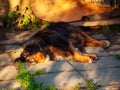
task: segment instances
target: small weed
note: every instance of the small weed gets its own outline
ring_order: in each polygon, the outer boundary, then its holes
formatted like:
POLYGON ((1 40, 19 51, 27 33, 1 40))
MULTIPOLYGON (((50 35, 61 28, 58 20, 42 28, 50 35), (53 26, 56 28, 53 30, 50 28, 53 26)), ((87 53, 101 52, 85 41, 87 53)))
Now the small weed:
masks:
POLYGON ((81 87, 80 83, 79 83, 75 86, 77 90, 80 90, 81 88, 81 87))
POLYGON ((110 31, 110 26, 108 25, 103 25, 102 28, 103 31, 110 31))
POLYGON ((49 84, 45 86, 44 90, 57 90, 56 87, 53 86, 49 84))
POLYGON ((1 21, 3 22, 4 26, 6 26, 9 30, 14 31, 15 27, 14 29, 16 23, 18 23, 16 21, 19 15, 19 14, 20 13, 16 12, 12 11, 14 12, 9 12, 8 15, 4 15, 0 17, 1 21))
POLYGON ((36 71, 33 71, 32 74, 35 75, 41 75, 45 74, 45 71, 44 71, 40 69, 36 71))
POLYGON ((97 83, 94 83, 93 80, 89 79, 91 80, 87 80, 85 81, 86 83, 87 90, 96 90, 97 88, 97 83))
POLYGON ((120 54, 117 54, 116 57, 116 59, 120 60, 120 54))
POLYGON ((43 29, 49 26, 50 24, 50 22, 46 21, 42 21, 42 24, 41 29, 43 29))
POLYGON ((24 90, 33 90, 35 88, 39 88, 37 87, 42 88, 40 87, 39 86, 35 81, 33 75, 33 73, 27 71, 22 63, 18 63, 19 72, 16 77, 17 79, 20 83, 21 84, 21 88, 24 90))
POLYGON ((6 15, 1 16, 0 19, 4 24, 4 26, 8 28, 9 30, 14 31, 17 29, 18 30, 35 30, 42 27, 46 28, 46 27, 50 25, 50 22, 37 19, 34 15, 30 9, 31 8, 25 7, 27 8, 22 9, 24 10, 18 9, 14 11, 11 11, 6 15))

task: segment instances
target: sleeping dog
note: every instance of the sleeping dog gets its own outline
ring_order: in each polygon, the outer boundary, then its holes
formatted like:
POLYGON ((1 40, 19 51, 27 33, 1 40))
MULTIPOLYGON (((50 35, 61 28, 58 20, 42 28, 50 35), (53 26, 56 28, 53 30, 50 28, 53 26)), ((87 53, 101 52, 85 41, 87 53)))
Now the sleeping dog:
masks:
POLYGON ((92 54, 83 54, 81 51, 81 49, 85 46, 99 46, 103 48, 104 48, 108 47, 110 43, 109 42, 104 40, 105 41, 99 41, 91 37, 86 33, 84 32, 78 27, 73 26, 67 23, 59 22, 61 23, 53 23, 45 29, 38 32, 32 37, 31 38, 27 45, 25 45, 24 50, 21 54, 20 58, 22 59, 20 60, 34 62, 43 63, 49 60, 57 60, 64 59, 66 60, 71 59, 75 61, 87 63, 91 63, 96 61, 98 59, 96 55, 92 54))

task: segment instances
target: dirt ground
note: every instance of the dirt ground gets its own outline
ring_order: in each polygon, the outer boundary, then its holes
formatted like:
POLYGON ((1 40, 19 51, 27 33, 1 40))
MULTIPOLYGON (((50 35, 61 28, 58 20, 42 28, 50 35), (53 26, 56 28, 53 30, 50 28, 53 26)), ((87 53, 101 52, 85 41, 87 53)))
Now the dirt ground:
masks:
MULTIPOLYGON (((4 27, 0 27, 0 41, 7 39, 6 38, 6 34, 5 36, 6 30, 4 27)), ((6 48, 2 45, 0 45, 0 52, 1 54, 4 50, 6 48)))

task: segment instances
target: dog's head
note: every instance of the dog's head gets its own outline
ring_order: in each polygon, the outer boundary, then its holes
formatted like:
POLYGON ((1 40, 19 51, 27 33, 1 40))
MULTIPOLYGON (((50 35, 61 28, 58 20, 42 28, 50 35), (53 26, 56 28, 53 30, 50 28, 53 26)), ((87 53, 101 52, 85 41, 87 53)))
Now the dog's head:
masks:
POLYGON ((43 53, 40 52, 40 46, 37 44, 28 44, 30 45, 26 45, 23 52, 21 53, 21 57, 20 58, 24 61, 33 62, 37 62, 42 63, 46 62, 46 59, 43 53))

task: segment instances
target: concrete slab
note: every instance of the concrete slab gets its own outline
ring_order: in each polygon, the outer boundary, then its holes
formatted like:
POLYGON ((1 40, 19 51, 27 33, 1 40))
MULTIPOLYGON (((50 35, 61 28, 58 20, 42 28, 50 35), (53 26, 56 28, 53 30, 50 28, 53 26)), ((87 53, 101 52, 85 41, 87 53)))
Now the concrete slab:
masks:
POLYGON ((37 83, 41 83, 42 81, 43 85, 47 85, 48 84, 53 85, 60 89, 66 88, 70 88, 71 86, 71 88, 75 87, 79 82, 81 86, 84 85, 84 80, 83 79, 78 72, 73 71, 71 72, 67 72, 53 73, 43 75, 39 76, 35 76, 35 79, 37 83))
POLYGON ((112 45, 108 48, 104 49, 102 48, 97 46, 93 47, 92 46, 84 47, 83 53, 92 53, 98 56, 107 56, 120 54, 120 49, 119 44, 115 44, 117 45, 112 45))
POLYGON ((71 71, 74 69, 65 61, 56 61, 58 62, 53 61, 49 61, 46 63, 39 63, 34 65, 28 66, 27 65, 27 70, 32 71, 30 70, 34 71, 32 70, 37 70, 41 69, 45 71, 47 73, 59 72, 64 71, 71 71))
POLYGON ((119 50, 109 51, 108 54, 111 55, 115 55, 120 54, 120 50, 118 49, 119 50))
MULTIPOLYGON (((120 39, 119 38, 115 38, 110 40, 112 43, 113 44, 115 44, 118 43, 116 44, 120 43, 120 39)), ((111 46, 112 46, 113 45, 111 45, 111 46)))
POLYGON ((11 81, 1 81, 0 84, 0 90, 20 90, 19 87, 20 89, 20 85, 17 81, 13 80, 9 80, 11 81))
POLYGON ((9 54, 1 54, 0 57, 0 67, 3 66, 9 65, 12 64, 12 60, 11 59, 8 55, 9 54))
POLYGON ((109 85, 111 86, 106 86, 96 89, 99 90, 120 90, 120 85, 109 85))
POLYGON ((104 52, 104 49, 100 47, 96 46, 92 47, 93 46, 87 46, 89 47, 84 47, 84 52, 89 53, 97 53, 104 52))
POLYGON ((0 41, 0 44, 4 44, 2 45, 7 44, 9 45, 10 44, 16 44, 17 45, 22 43, 23 41, 20 39, 10 39, 8 40, 4 40, 0 41))
POLYGON ((89 64, 85 63, 71 62, 70 62, 74 67, 75 68, 78 70, 82 71, 91 70, 105 69, 108 68, 110 69, 116 67, 120 67, 120 61, 115 58, 115 56, 110 56, 108 57, 99 57, 99 60, 95 63, 89 64))
POLYGON ((19 55, 23 52, 23 48, 18 45, 9 45, 5 47, 8 48, 6 51, 10 57, 10 58, 14 60, 19 57, 21 56, 19 55))
POLYGON ((3 80, 10 80, 15 79, 15 77, 17 73, 17 71, 15 67, 13 66, 5 66, 7 67, 2 67, 0 70, 0 81, 3 80))
POLYGON ((115 45, 111 45, 108 49, 109 50, 114 50, 119 49, 120 51, 120 45, 116 44, 115 45))
POLYGON ((23 48, 19 45, 5 45, 5 51, 8 52, 12 51, 16 52, 20 52, 18 51, 22 49, 23 48))
POLYGON ((94 38, 100 40, 105 40, 107 38, 102 34, 95 34, 91 36, 94 38))
POLYGON ((87 79, 92 79, 95 83, 96 81, 98 85, 106 85, 114 82, 119 83, 120 83, 120 71, 119 73, 120 69, 119 67, 114 67, 116 68, 101 69, 94 70, 96 69, 87 71, 81 71, 81 74, 87 79))
POLYGON ((7 39, 10 39, 15 38, 16 34, 14 33, 10 33, 6 32, 5 34, 7 39))
POLYGON ((21 32, 9 33, 7 31, 6 35, 7 39, 18 39, 22 40, 29 36, 31 36, 30 33, 31 35, 32 31, 25 31, 21 32))
POLYGON ((31 37, 37 32, 39 31, 37 30, 35 31, 24 31, 20 33, 16 34, 8 33, 6 34, 6 38, 8 35, 8 39, 6 40, 0 41, 0 44, 20 44, 24 42, 29 39, 31 38, 29 37, 31 37))
POLYGON ((84 47, 83 53, 92 53, 98 56, 108 56, 109 54, 106 50, 100 47, 96 46, 92 47, 93 46, 87 46, 89 47, 84 47))

